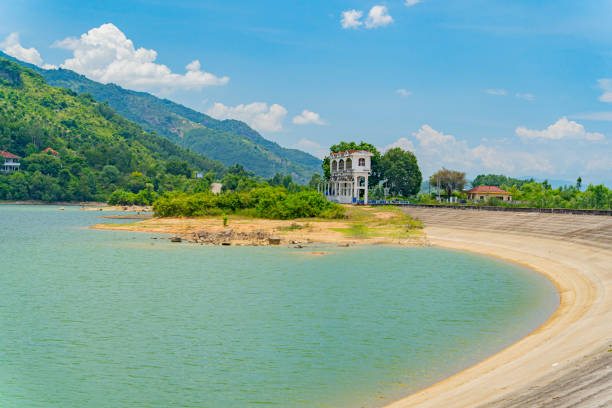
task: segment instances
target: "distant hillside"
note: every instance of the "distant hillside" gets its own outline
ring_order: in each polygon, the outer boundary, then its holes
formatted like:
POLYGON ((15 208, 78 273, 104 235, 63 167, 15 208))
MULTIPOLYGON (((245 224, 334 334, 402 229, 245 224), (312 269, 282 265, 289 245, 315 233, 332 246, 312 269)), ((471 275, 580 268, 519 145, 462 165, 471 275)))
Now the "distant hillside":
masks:
POLYGON ((225 167, 219 162, 185 150, 164 138, 144 131, 140 125, 127 120, 116 113, 106 104, 97 102, 88 94, 77 95, 74 91, 47 85, 41 75, 6 59, 0 58, 0 150, 5 150, 22 157, 20 172, 0 175, 0 199, 38 199, 47 201, 66 200, 104 200, 115 188, 125 188, 136 193, 142 190, 161 192, 176 189, 184 189, 191 183, 197 182, 191 176, 193 171, 225 173, 225 167), (41 152, 46 148, 54 149, 49 153, 41 152))
MULTIPOLYGON (((161 99, 147 93, 127 90, 114 84, 105 85, 91 80, 70 70, 45 70, 30 64, 17 61, 21 64, 35 70, 45 77, 49 85, 70 89, 78 93, 89 93, 97 100, 106 103, 124 117, 140 124, 148 131, 153 131, 183 147, 217 160, 228 166, 237 163, 263 177, 271 177, 276 173, 291 174, 296 181, 307 183, 313 173, 321 173, 321 162, 316 157, 296 149, 288 149, 264 138, 257 132, 244 123, 236 120, 225 120, 221 121, 166 99, 161 99)), ((12 60, 16 60, 0 52, 0 56, 5 56, 12 60)))

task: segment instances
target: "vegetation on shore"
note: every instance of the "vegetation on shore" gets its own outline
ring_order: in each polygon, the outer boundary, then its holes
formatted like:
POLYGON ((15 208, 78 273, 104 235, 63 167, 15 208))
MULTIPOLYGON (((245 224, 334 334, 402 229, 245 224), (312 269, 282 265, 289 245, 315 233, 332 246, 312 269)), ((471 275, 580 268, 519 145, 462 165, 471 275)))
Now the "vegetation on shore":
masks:
MULTIPOLYGON (((454 205, 505 206, 543 208, 589 209, 612 209, 612 190, 602 184, 598 185, 589 185, 584 189, 581 183, 582 181, 579 177, 575 185, 565 186, 554 188, 546 181, 542 182, 537 182, 532 179, 528 180, 519 180, 500 175, 481 175, 476 178, 474 183, 487 183, 501 188, 512 193, 512 201, 508 202, 493 198, 476 203, 466 201, 466 193, 447 188, 448 184, 442 183, 443 197, 448 200, 449 194, 457 198, 459 202, 454 205)), ((419 196, 416 202, 424 204, 438 204, 436 192, 427 195, 423 194, 419 196)))
POLYGON ((295 192, 289 192, 285 187, 266 187, 257 187, 247 191, 240 191, 228 192, 217 195, 207 192, 189 194, 177 192, 165 194, 154 202, 153 209, 156 215, 162 217, 185 217, 214 216, 224 214, 235 214, 270 219, 288 219, 318 217, 323 218, 344 218, 344 208, 337 204, 329 202, 324 196, 313 190, 306 190, 295 192))

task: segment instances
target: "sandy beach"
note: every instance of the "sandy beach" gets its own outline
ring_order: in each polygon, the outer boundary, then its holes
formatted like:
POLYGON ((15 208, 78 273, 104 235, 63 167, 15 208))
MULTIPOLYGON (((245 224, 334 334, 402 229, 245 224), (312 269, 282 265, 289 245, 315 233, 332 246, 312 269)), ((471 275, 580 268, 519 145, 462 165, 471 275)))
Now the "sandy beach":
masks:
MULTIPOLYGON (((470 222, 453 225, 452 218, 457 216, 457 210, 450 210, 446 218, 449 226, 444 226, 444 217, 425 223, 425 234, 432 245, 494 256, 521 264, 545 275, 555 283, 560 293, 560 306, 551 318, 537 330, 513 345, 483 361, 449 378, 387 406, 386 408, 433 407, 595 407, 612 406, 612 241, 609 248, 573 242, 568 238, 555 237, 551 232, 551 238, 532 236, 528 233, 514 234, 507 231, 511 226, 489 224, 489 228, 480 226, 486 218, 499 219, 504 214, 473 214, 465 215, 481 222, 471 224, 478 227, 470 228, 470 222)), ((589 220, 610 231, 612 220, 598 217, 589 220)), ((582 226, 588 219, 573 218, 573 222, 582 226)), ((420 211, 408 211, 414 216, 428 215, 420 211)))

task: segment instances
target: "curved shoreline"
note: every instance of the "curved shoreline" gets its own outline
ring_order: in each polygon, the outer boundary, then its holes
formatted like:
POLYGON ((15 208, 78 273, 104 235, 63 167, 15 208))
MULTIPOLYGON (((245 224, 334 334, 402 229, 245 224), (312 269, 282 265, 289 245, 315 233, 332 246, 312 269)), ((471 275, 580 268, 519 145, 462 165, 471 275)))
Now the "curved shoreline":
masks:
POLYGON ((612 289, 610 270, 612 263, 612 251, 590 248, 585 245, 529 236, 439 227, 425 227, 425 233, 432 245, 436 246, 488 255, 518 263, 544 275, 554 283, 560 295, 560 304, 554 314, 540 327, 519 341, 488 358, 452 376, 386 406, 385 408, 430 407, 471 407, 503 404, 503 397, 516 393, 523 395, 548 384, 575 369, 578 362, 610 343, 612 331, 605 326, 612 321, 612 301, 608 295, 612 289))

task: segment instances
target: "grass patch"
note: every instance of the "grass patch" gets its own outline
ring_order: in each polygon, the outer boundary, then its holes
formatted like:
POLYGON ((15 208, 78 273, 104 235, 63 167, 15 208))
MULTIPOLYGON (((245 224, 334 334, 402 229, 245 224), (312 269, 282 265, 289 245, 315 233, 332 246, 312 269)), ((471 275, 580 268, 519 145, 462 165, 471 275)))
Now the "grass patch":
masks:
POLYGON ((307 222, 305 225, 294 223, 290 224, 292 225, 286 226, 282 226, 278 228, 278 230, 283 231, 292 231, 310 228, 310 226, 307 222))

